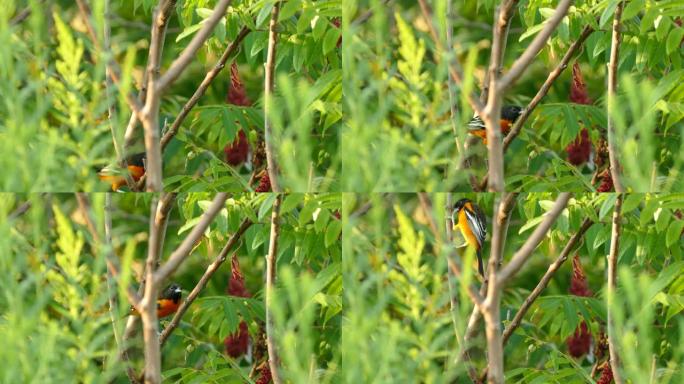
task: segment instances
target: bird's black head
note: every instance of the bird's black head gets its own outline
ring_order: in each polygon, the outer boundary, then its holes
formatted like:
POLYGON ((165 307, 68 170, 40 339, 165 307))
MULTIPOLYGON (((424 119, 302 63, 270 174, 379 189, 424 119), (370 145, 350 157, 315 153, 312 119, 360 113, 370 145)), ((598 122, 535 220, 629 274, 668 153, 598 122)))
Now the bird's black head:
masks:
POLYGON ((141 152, 143 153, 137 153, 129 156, 126 160, 128 165, 134 165, 140 167, 144 167, 145 158, 146 152, 141 152))
POLYGON ((452 213, 452 222, 456 223, 458 221, 456 217, 458 213, 466 204, 471 202, 471 200, 466 198, 462 198, 455 203, 454 206, 452 213))
POLYGON ((466 198, 465 198, 458 200, 454 205, 454 210, 457 211, 461 209, 466 205, 464 204, 471 202, 471 200, 466 198))
POLYGON ((512 122, 515 122, 520 115, 522 114, 523 108, 519 106, 513 105, 507 105, 503 107, 501 111, 501 115, 502 119, 505 119, 512 122))
POLYGON ((182 296, 182 290, 180 286, 180 285, 173 283, 164 291, 161 298, 171 300, 175 302, 179 302, 182 296))

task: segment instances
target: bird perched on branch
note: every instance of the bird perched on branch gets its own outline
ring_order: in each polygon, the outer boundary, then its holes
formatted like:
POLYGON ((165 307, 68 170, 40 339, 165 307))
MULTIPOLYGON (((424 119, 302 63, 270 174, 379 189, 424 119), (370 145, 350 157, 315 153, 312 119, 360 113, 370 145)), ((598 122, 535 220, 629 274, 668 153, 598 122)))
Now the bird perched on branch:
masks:
MULTIPOLYGON (((99 170, 98 175, 99 179, 111 184, 112 191, 117 191, 122 186, 126 184, 125 177, 113 167, 107 166, 99 170)), ((133 180, 136 181, 140 180, 145 173, 145 152, 132 155, 126 158, 127 168, 133 180)))
POLYGON ((453 231, 458 229, 466 241, 468 245, 475 248, 478 261, 478 271, 484 278, 484 268, 482 258, 482 250, 485 240, 487 232, 486 225, 487 227, 486 218, 480 207, 473 203, 470 199, 464 198, 456 202, 452 214, 453 231))
MULTIPOLYGON (((157 317, 162 318, 170 315, 176 312, 179 306, 182 295, 182 290, 180 285, 174 283, 167 287, 165 291, 161 294, 157 301, 157 317)), ((140 316, 139 312, 134 308, 132 306, 130 315, 140 316)))
MULTIPOLYGON (((523 109, 522 107, 514 105, 507 105, 502 107, 501 111, 500 126, 502 134, 507 135, 512 126, 522 113, 523 109)), ((475 115, 468 124, 469 130, 469 134, 480 137, 485 145, 487 144, 487 140, 486 127, 484 121, 477 115, 475 115)))

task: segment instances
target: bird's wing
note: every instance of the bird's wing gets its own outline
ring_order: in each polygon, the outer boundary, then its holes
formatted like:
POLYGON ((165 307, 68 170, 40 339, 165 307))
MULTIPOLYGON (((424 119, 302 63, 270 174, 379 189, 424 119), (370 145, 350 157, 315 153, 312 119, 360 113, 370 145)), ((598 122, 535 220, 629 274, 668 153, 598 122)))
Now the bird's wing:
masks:
POLYGON ((472 231, 476 237, 480 248, 484 244, 487 232, 486 225, 486 219, 484 215, 481 210, 477 206, 473 205, 473 211, 465 208, 466 215, 472 231))

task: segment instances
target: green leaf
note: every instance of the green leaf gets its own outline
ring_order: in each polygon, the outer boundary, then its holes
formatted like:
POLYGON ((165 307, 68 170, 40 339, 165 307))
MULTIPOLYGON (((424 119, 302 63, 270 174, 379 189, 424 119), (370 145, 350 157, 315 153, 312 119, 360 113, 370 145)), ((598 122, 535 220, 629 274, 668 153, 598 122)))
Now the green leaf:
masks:
POLYGON ((333 50, 336 46, 339 39, 341 33, 340 29, 336 28, 329 28, 327 31, 323 40, 323 53, 326 54, 333 50))
POLYGON ((275 3, 271 1, 267 1, 260 10, 256 18, 256 25, 261 27, 265 20, 269 19, 272 10, 275 3))
POLYGON ((622 208, 622 213, 623 215, 632 211, 638 207, 644 199, 644 194, 636 193, 627 194, 624 200, 622 208))
POLYGON ((622 20, 626 21, 634 17, 642 11, 644 7, 645 0, 630 0, 623 10, 622 20))
POLYGON ((281 8, 279 16, 279 21, 283 21, 290 18, 295 15, 295 13, 301 9, 302 0, 287 0, 281 8))
POLYGON ((602 29, 608 21, 608 20, 612 19, 612 17, 618 4, 618 3, 623 0, 610 0, 610 2, 605 9, 600 18, 599 25, 600 25, 602 29))
POLYGON ((271 192, 261 205, 258 212, 257 217, 259 221, 263 220, 268 212, 269 212, 276 198, 277 194, 271 192))
POLYGON ((684 28, 680 27, 671 30, 668 36, 666 43, 666 51, 668 55, 672 54, 674 52, 679 51, 680 46, 683 38, 684 38, 684 28))
POLYGON ((599 214, 599 219, 602 220, 609 213, 607 212, 612 212, 613 208, 614 208, 617 197, 617 194, 609 194, 607 198, 603 203, 600 209, 599 214))
POLYGON ((329 224, 326 230, 325 237, 325 246, 328 248, 337 241, 342 229, 342 222, 339 220, 332 220, 329 224))
POLYGON ((666 236, 666 246, 669 247, 676 243, 680 239, 682 231, 684 228, 684 220, 675 220, 670 223, 666 236))

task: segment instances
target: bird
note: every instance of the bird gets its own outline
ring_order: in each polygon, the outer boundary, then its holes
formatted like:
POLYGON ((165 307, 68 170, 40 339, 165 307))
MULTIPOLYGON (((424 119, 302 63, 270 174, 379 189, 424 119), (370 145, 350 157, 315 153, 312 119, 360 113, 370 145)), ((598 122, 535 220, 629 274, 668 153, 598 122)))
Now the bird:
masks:
MULTIPOLYGON (((127 168, 133 180, 136 181, 140 180, 145 173, 145 152, 137 153, 126 158, 127 168)), ((117 191, 122 186, 126 184, 125 177, 121 174, 114 171, 111 167, 108 166, 101 169, 98 173, 100 180, 110 183, 112 191, 117 191)))
POLYGON ((484 276, 484 268, 482 258, 482 250, 485 240, 487 232, 487 227, 486 218, 480 207, 467 198, 464 198, 457 201, 454 205, 452 216, 453 230, 460 230, 468 245, 475 248, 478 261, 478 271, 483 278, 484 276))
MULTIPOLYGON (((182 297, 182 290, 180 285, 174 283, 165 289, 157 301, 157 318, 162 318, 171 315, 177 311, 182 297)), ((140 316, 139 312, 133 307, 131 307, 130 315, 140 316)))
MULTIPOLYGON (((522 113, 523 109, 522 107, 515 105, 504 105, 501 110, 500 127, 503 135, 507 135, 512 126, 522 113)), ((480 137, 485 145, 487 144, 486 126, 482 119, 477 114, 468 122, 469 134, 480 137)))

